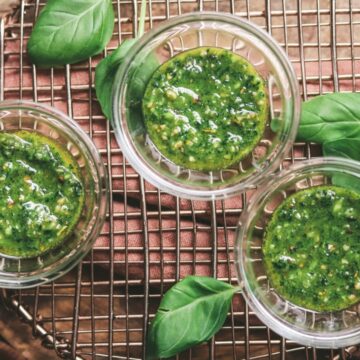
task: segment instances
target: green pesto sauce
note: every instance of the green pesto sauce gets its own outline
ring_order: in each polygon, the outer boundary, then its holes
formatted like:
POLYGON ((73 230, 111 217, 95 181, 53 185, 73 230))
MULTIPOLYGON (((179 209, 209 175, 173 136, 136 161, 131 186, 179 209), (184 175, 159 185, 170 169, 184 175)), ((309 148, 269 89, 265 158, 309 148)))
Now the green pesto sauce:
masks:
POLYGON ((77 223, 83 206, 84 192, 79 169, 77 164, 70 153, 52 140, 37 133, 26 131, 21 131, 13 133, 0 133, 0 252, 7 255, 21 257, 31 257, 39 255, 62 242, 72 231, 77 223))
POLYGON ((265 85, 264 81, 251 64, 244 58, 228 50, 216 48, 201 47, 180 53, 163 64, 155 71, 147 86, 143 100, 143 110, 145 122, 150 139, 162 154, 176 164, 191 169, 206 171, 224 169, 248 156, 260 140, 264 132, 268 110, 268 103, 265 85))
POLYGON ((266 269, 271 284, 279 294, 292 303, 311 310, 320 311, 336 311, 346 308, 360 301, 360 194, 350 190, 334 186, 320 186, 300 191, 289 197, 276 209, 266 229, 263 251, 266 269))

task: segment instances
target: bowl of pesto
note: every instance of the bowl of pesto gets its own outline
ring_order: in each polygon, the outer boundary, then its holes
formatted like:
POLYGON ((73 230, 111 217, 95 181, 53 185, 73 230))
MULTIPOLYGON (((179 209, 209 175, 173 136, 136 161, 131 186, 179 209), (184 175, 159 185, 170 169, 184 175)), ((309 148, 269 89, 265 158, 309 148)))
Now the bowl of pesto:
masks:
POLYGON ((130 50, 116 75, 113 91, 113 103, 112 124, 116 138, 129 162, 145 179, 162 190, 185 198, 206 200, 225 198, 252 188, 278 166, 293 142, 299 122, 300 101, 296 77, 289 61, 283 51, 271 37, 255 25, 232 15, 204 12, 188 14, 171 19, 145 34, 130 50), (271 127, 272 122, 277 124, 271 127))
POLYGON ((302 344, 324 348, 336 348, 358 343, 360 339, 360 318, 359 314, 360 294, 360 162, 337 158, 318 158, 299 163, 284 171, 280 172, 254 194, 239 221, 236 249, 236 265, 239 279, 246 300, 260 319, 276 332, 287 338, 302 344))
POLYGON ((91 247, 100 231, 105 218, 107 199, 107 184, 104 166, 97 150, 89 138, 78 125, 64 114, 51 107, 32 102, 0 102, 0 260, 2 265, 0 269, 0 287, 21 288, 34 286, 52 280, 68 271, 79 262, 91 247))

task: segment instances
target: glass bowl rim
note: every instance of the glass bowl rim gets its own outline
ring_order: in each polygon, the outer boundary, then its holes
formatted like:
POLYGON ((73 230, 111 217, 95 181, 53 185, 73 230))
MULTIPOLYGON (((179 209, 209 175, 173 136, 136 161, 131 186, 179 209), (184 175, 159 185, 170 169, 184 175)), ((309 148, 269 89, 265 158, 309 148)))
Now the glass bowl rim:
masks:
POLYGON ((295 72, 290 61, 285 52, 275 40, 264 30, 249 21, 231 14, 214 12, 194 12, 174 17, 163 22, 158 26, 153 28, 143 35, 130 49, 126 58, 116 73, 112 93, 112 114, 111 121, 116 139, 124 155, 135 170, 149 182, 165 192, 188 199, 197 200, 218 200, 227 198, 253 188, 277 168, 293 144, 300 120, 301 104, 298 83, 295 72), (198 189, 191 185, 185 186, 177 182, 173 182, 167 177, 160 174, 143 159, 136 151, 129 134, 123 128, 122 123, 123 119, 120 109, 120 101, 127 88, 126 80, 129 68, 141 49, 146 46, 150 41, 173 27, 191 22, 198 22, 203 20, 223 22, 236 26, 261 39, 271 51, 275 54, 285 73, 290 85, 290 91, 294 98, 294 103, 292 112, 292 122, 287 133, 286 139, 282 139, 276 156, 261 169, 252 174, 245 180, 240 180, 228 187, 209 189, 198 189))
POLYGON ((320 169, 327 165, 336 167, 339 171, 342 169, 348 172, 352 171, 358 175, 360 181, 360 162, 354 160, 337 157, 317 157, 319 158, 308 159, 292 165, 278 172, 264 185, 258 188, 249 201, 239 219, 236 230, 234 254, 235 258, 235 266, 238 282, 242 289, 242 293, 247 303, 261 321, 271 329, 285 338, 292 340, 304 345, 327 349, 341 347, 350 346, 360 341, 360 326, 352 329, 345 329, 331 333, 326 332, 322 333, 308 330, 297 330, 288 323, 284 321, 271 312, 253 292, 250 288, 244 265, 244 258, 245 250, 243 244, 249 242, 249 239, 243 240, 248 230, 249 224, 254 215, 258 211, 258 207, 265 197, 274 192, 279 186, 288 183, 292 174, 303 172, 318 168, 320 169))
MULTIPOLYGON (((54 280, 67 273, 79 263, 92 247, 103 226, 108 206, 108 176, 104 164, 98 151, 95 145, 91 139, 86 133, 73 119, 63 112, 52 106, 27 100, 4 100, 0 102, 0 111, 7 110, 15 110, 28 109, 28 110, 49 115, 53 117, 63 126, 67 129, 67 136, 70 131, 70 139, 75 135, 90 156, 95 169, 96 169, 99 192, 99 201, 94 203, 98 208, 95 220, 86 238, 85 237, 74 252, 74 248, 70 257, 65 256, 59 259, 54 263, 47 265, 44 271, 30 272, 21 272, 19 277, 16 272, 0 274, 0 286, 4 288, 15 289, 23 289, 35 287, 54 280), (54 268, 51 267, 56 264, 54 268)), ((18 260, 18 258, 9 256, 8 260, 18 260)), ((50 123, 56 129, 60 127, 56 124, 50 123)), ((0 132, 5 131, 0 128, 0 132)))

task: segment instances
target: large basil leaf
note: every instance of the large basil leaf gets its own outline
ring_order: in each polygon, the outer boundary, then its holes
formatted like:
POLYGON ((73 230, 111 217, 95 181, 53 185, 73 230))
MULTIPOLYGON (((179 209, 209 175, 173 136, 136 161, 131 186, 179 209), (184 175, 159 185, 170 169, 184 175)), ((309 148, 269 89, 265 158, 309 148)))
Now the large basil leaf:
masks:
POLYGON ((303 103, 302 110, 301 120, 298 132, 297 139, 302 141, 322 143, 343 138, 360 138, 360 93, 334 93, 316 97, 315 98, 303 103))
POLYGON ((119 66, 121 65, 130 49, 136 41, 136 39, 128 39, 123 41, 119 47, 108 56, 103 59, 96 67, 95 74, 95 85, 96 95, 100 103, 102 111, 107 118, 110 119, 112 111, 112 89, 115 75, 117 71, 119 66))
POLYGON ((99 53, 103 50, 111 38, 114 26, 114 13, 111 0, 50 0, 41 13, 35 25, 28 43, 28 51, 31 61, 35 64, 41 67, 50 67, 57 66, 79 62, 99 53))
POLYGON ((147 342, 147 350, 146 359, 153 359, 170 357, 190 347, 208 340, 221 328, 227 316, 233 295, 240 289, 229 284, 207 277, 202 277, 190 276, 175 285, 166 293, 161 302, 155 317, 150 326, 147 342))

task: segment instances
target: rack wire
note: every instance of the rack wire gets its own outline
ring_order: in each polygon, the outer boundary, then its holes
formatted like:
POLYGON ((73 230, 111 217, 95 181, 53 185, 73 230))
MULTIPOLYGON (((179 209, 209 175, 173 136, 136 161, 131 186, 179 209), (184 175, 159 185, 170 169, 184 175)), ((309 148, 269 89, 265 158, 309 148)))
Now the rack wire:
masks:
MULTIPOLYGON (((116 48, 119 42, 138 33, 136 21, 139 5, 135 0, 122 0, 112 1, 117 15, 113 38, 105 53, 84 63, 60 69, 40 70, 29 64, 26 52, 26 43, 37 15, 45 3, 39 0, 27 2, 23 0, 16 14, 0 21, 0 99, 27 99, 47 103, 65 111, 86 130, 98 147, 106 165, 110 181, 110 209, 105 226, 93 250, 77 268, 54 282, 32 290, 4 291, 2 295, 7 305, 32 327, 34 335, 41 337, 44 345, 53 349, 61 359, 140 359, 144 357, 147 326, 152 318, 164 292, 177 281, 188 274, 205 274, 236 283, 233 265, 233 247, 236 222, 247 200, 246 194, 231 200, 206 203, 186 201, 163 193, 146 183, 122 157, 109 124, 102 115, 94 93, 93 81, 95 66, 102 56, 116 48)), ((360 0, 148 0, 146 25, 149 29, 166 19, 186 12, 208 10, 229 12, 248 19, 267 30, 284 48, 296 69, 304 100, 319 94, 336 91, 356 91, 359 85, 360 71, 360 0)), ((249 309, 240 295, 236 295, 224 327, 211 341, 181 354, 179 359, 319 359, 360 359, 357 347, 330 351, 307 348, 281 338, 262 324, 249 309)), ((282 166, 320 155, 320 150, 312 144, 296 143, 282 166)))

